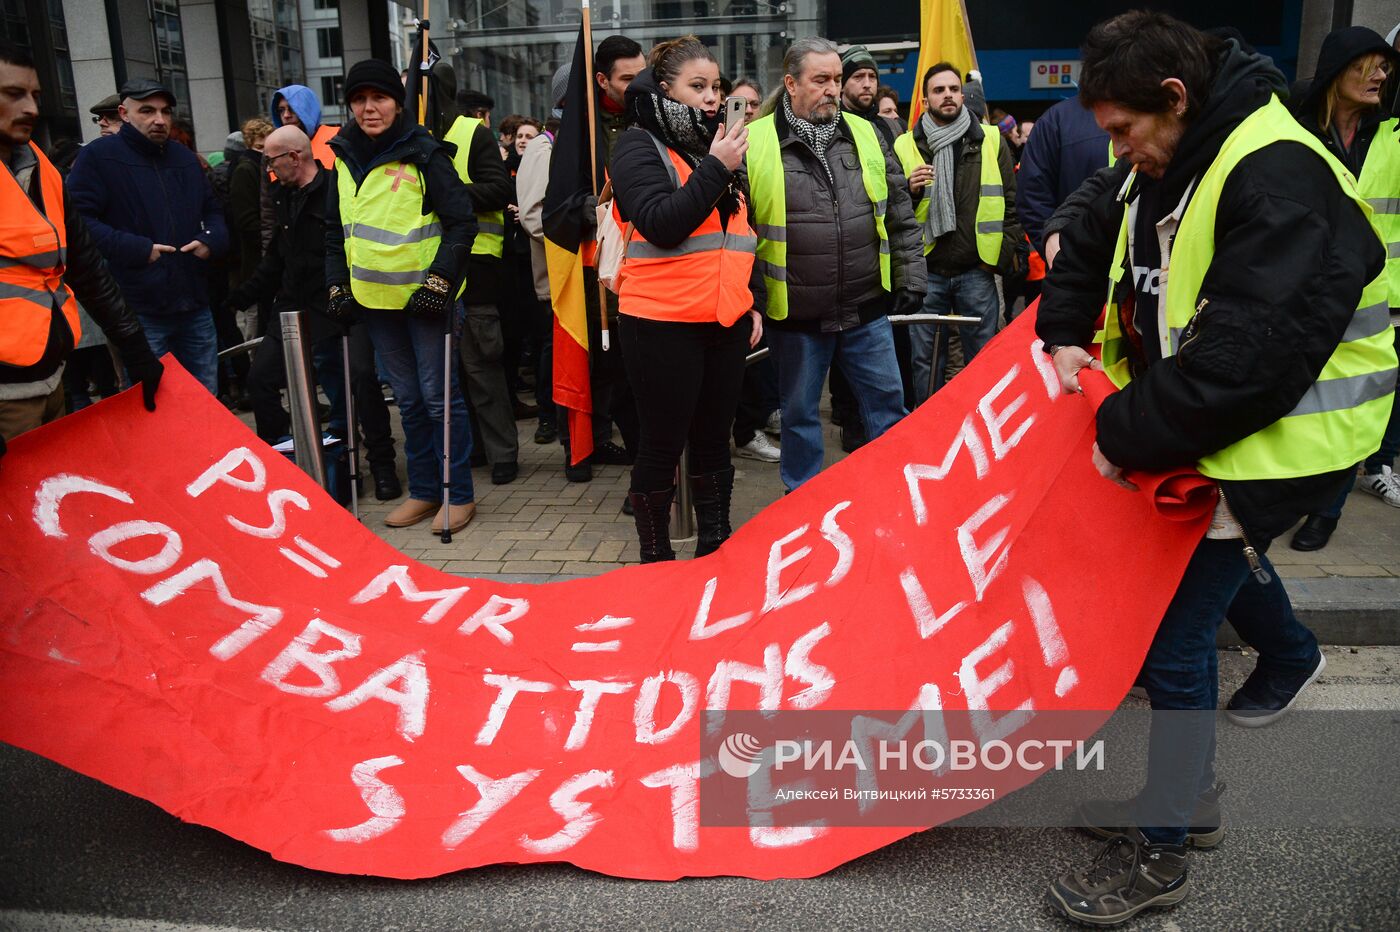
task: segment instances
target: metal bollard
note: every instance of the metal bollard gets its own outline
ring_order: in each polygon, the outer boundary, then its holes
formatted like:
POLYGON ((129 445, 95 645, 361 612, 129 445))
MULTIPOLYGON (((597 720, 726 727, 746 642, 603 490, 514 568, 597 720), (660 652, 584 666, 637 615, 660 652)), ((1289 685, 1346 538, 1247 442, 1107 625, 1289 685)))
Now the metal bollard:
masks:
POLYGON ((696 537, 696 525, 689 482, 688 447, 683 449, 677 469, 676 480, 676 493, 673 499, 669 529, 669 534, 672 542, 696 537))
POLYGON ((324 489, 328 487, 316 399, 310 378, 311 366, 309 345, 303 339, 303 311, 281 312, 281 328, 295 460, 297 464, 324 489))

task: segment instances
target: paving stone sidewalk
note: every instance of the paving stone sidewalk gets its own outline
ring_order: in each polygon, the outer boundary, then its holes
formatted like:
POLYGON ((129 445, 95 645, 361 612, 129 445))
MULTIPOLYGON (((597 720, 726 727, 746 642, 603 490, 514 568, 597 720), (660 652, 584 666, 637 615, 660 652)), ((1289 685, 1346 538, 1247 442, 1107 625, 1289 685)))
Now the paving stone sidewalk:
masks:
MULTIPOLYGON (((631 467, 600 466, 589 483, 568 483, 563 474, 563 448, 558 444, 534 444, 535 419, 516 422, 520 436, 520 475, 512 484, 491 485, 489 468, 472 470, 478 513, 470 525, 445 546, 430 533, 427 523, 408 529, 388 529, 382 519, 397 502, 376 502, 371 495, 361 500, 361 515, 366 527, 406 555, 437 568, 465 576, 502 576, 531 581, 595 575, 638 561, 633 520, 621 512, 631 467)), ((1294 551, 1286 545, 1291 533, 1277 540, 1268 554, 1293 595, 1300 613, 1364 608, 1395 634, 1361 644, 1400 641, 1400 512, 1367 492, 1353 491, 1338 528, 1328 546, 1311 554, 1294 551)), ((736 528, 782 495, 777 465, 735 457, 736 477, 731 517, 736 528)), ((838 429, 827 424, 826 431, 827 466, 842 458, 838 429)), ((675 545, 681 560, 693 556, 694 539, 675 545)), ((395 407, 391 409, 396 437, 402 436, 395 407)), ((402 445, 398 446, 400 478, 404 475, 402 445)), ((1349 634, 1340 643, 1358 643, 1349 634)), ((828 420, 825 400, 822 421, 828 420)))

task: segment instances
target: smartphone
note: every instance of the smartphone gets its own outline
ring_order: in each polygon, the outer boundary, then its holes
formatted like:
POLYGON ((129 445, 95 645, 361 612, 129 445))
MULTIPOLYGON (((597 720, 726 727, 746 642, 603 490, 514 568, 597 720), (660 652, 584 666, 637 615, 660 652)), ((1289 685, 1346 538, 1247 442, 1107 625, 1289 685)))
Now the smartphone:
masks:
POLYGON ((744 96, 730 96, 725 99, 724 109, 725 129, 726 134, 733 132, 735 127, 744 123, 746 109, 748 102, 744 96))

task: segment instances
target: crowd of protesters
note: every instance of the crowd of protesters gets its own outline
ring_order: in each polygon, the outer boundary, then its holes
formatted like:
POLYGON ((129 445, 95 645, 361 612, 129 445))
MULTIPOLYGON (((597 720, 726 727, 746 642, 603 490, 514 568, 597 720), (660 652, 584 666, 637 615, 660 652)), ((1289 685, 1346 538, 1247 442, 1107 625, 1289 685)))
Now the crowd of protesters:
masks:
MULTIPOLYGON (((1113 161, 1108 136, 1079 99, 1061 101, 1034 123, 987 104, 977 73, 943 61, 921 75, 924 110, 907 127, 870 51, 807 38, 789 47, 781 85, 768 94, 755 78, 722 74, 713 54, 691 36, 647 50, 625 36, 608 36, 594 52, 599 169, 615 179, 615 215, 631 239, 617 289, 600 309, 589 287, 593 392, 593 454, 571 457, 567 423, 552 401, 553 316, 542 219, 570 66, 554 74, 552 114, 494 117, 491 97, 456 87, 451 67, 434 68, 435 116, 422 128, 403 108, 407 75, 370 59, 350 69, 343 102, 353 117, 344 127, 323 125, 317 94, 300 84, 281 88, 207 159, 197 154, 169 87, 140 78, 90 107, 101 138, 55 152, 76 211, 155 355, 168 352, 231 407, 253 411, 259 435, 273 443, 287 437, 277 311, 304 309, 329 428, 364 445, 377 498, 402 497, 384 389, 401 411, 409 495, 386 519, 391 526, 463 527, 474 514, 471 466, 489 466, 492 483, 511 483, 519 473, 518 420, 534 421, 533 442, 563 444, 562 479, 589 482, 594 464, 631 465, 634 475, 624 510, 635 514, 643 560, 670 558, 665 522, 678 481, 692 483, 704 554, 728 536, 733 455, 775 463, 789 492, 819 472, 826 456, 817 405, 825 388, 847 452, 877 437, 936 391, 1039 293, 1061 236, 1113 161), (345 425, 341 337, 347 338, 358 425, 345 425), (436 346, 443 317, 458 318, 457 358, 450 364, 436 346), (956 315, 978 323, 890 325, 908 314, 956 315), (420 212, 410 221, 394 197, 403 183, 418 190, 420 212), (721 126, 723 101, 744 98, 743 125, 721 126), (444 403, 448 405, 449 495, 442 497, 444 403), (259 335, 265 340, 250 356, 216 354, 259 335), (616 327, 621 347, 600 353, 603 322, 616 327), (692 475, 675 474, 686 448, 692 475)), ((1293 113, 1367 188, 1385 189, 1395 164, 1368 155, 1391 126, 1393 46, 1367 29, 1329 35, 1313 80, 1294 87, 1293 113)), ((129 376, 96 327, 86 326, 58 367, 31 382, 49 415, 113 393, 129 376)), ((1363 463, 1358 487, 1400 507, 1400 483, 1392 471, 1398 431, 1363 463)), ((1302 550, 1325 546, 1347 495, 1312 513, 1291 543, 1302 550)), ((591 234, 596 198, 578 199, 579 220, 591 234)), ((1380 208, 1383 229, 1397 222, 1380 208)))
MULTIPOLYGON (((1264 725, 1283 714, 1326 664, 1264 553, 1271 542, 1306 517, 1289 543, 1301 551, 1325 546, 1353 487, 1398 507, 1395 324, 1400 297, 1400 121, 1396 115, 1396 37, 1353 26, 1327 36, 1313 78, 1290 91, 1281 72, 1232 29, 1204 33, 1161 13, 1131 12, 1097 25, 1085 40, 1080 99, 1055 104, 1037 124, 988 107, 976 74, 942 61, 920 74, 924 110, 906 127, 869 51, 808 36, 786 49, 781 85, 768 94, 753 78, 723 75, 714 53, 692 35, 644 49, 623 35, 604 38, 594 54, 597 151, 625 254, 603 301, 588 270, 594 453, 573 458, 567 420, 552 402, 552 292, 544 218, 566 211, 588 235, 606 220, 595 190, 553 190, 549 171, 571 74, 557 71, 549 120, 511 114, 493 126, 489 97, 463 90, 442 62, 430 74, 439 104, 423 126, 406 109, 405 75, 376 59, 354 63, 343 86, 350 123, 321 126, 321 101, 301 85, 279 89, 268 114, 250 116, 210 165, 181 133, 170 88, 138 78, 92 108, 102 138, 52 158, 31 143, 41 89, 27 53, 0 45, 0 140, 6 220, 0 241, 0 440, 60 415, 120 381, 139 382, 153 410, 166 352, 234 407, 246 398, 264 440, 286 436, 276 312, 302 309, 332 434, 364 439, 377 497, 400 500, 385 523, 456 531, 475 515, 471 465, 489 465, 493 484, 517 478, 520 420, 535 420, 534 443, 563 445, 561 481, 590 482, 594 463, 631 465, 629 496, 644 563, 676 558, 666 529, 678 482, 691 484, 702 557, 729 537, 734 454, 777 463, 788 492, 819 473, 826 457, 819 404, 825 386, 847 450, 879 437, 974 358, 1002 326, 1039 295, 1037 331, 1066 391, 1076 391, 1081 368, 1103 368, 1120 388, 1101 408, 1092 459, 1102 477, 1131 488, 1123 470, 1195 466, 1220 486, 1219 506, 1150 648, 1141 678, 1155 709, 1215 709, 1214 633, 1226 614, 1261 659, 1226 709, 1242 725, 1264 725), (403 498, 382 384, 400 410, 408 469, 403 498), (250 363, 219 362, 219 347, 265 335, 250 363), (101 332, 118 362, 103 377, 89 341, 101 332), (957 327, 899 320, 917 314, 958 315, 957 327), (725 120, 727 96, 743 98, 742 119, 725 120), (620 347, 601 353, 603 328, 616 330, 620 347), (344 385, 355 395, 356 424, 347 423, 344 385)), ((1057 911, 1088 924, 1113 924, 1186 895, 1188 847, 1213 847, 1222 835, 1212 727, 1154 725, 1151 756, 1170 744, 1191 779, 1149 780, 1137 800, 1085 808, 1086 827, 1113 840, 1089 868, 1060 876, 1049 893, 1057 911)))

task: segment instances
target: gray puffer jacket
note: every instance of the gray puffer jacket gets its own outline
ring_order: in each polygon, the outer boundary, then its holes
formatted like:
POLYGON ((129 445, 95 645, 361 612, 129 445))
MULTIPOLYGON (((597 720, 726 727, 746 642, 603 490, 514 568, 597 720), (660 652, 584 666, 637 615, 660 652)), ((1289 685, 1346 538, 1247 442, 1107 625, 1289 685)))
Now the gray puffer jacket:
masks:
MULTIPOLYGON (((792 133, 780 108, 775 115, 785 177, 787 228, 787 275, 789 314, 785 320, 768 322, 773 327, 829 332, 851 329, 890 312, 891 296, 882 289, 879 267, 879 241, 875 226, 873 207, 865 189, 856 147, 845 115, 826 156, 835 177, 835 190, 810 145, 792 133)), ((885 156, 889 193, 885 220, 891 255, 892 290, 926 291, 926 272, 922 255, 921 232, 915 220, 906 179, 897 160, 881 141, 885 156)))

